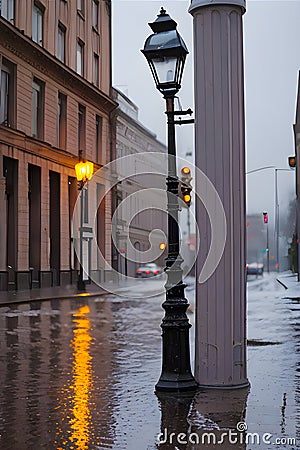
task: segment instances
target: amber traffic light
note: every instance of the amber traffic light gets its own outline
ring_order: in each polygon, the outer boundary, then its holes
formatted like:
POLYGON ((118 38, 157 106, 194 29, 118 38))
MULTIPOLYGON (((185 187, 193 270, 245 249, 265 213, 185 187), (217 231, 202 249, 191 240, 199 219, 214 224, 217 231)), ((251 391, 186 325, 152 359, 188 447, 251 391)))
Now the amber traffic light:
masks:
POLYGON ((289 158, 288 156, 288 161, 289 165, 291 168, 295 168, 296 166, 296 156, 290 156, 289 158))
POLYGON ((190 168, 185 166, 186 167, 183 167, 181 171, 183 175, 188 175, 192 172, 190 172, 190 168))
POLYGON ((191 195, 192 187, 190 183, 192 179, 190 167, 184 166, 181 170, 180 188, 179 195, 179 196, 183 201, 187 207, 189 207, 191 203, 191 195))

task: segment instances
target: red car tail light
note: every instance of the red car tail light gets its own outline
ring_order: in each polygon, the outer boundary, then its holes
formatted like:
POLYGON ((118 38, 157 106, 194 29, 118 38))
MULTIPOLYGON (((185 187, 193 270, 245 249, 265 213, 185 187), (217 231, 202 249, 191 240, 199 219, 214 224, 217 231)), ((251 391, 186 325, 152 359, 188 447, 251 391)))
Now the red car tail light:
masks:
POLYGON ((155 270, 154 273, 155 275, 159 274, 159 270, 155 270))
POLYGON ((145 272, 146 274, 150 274, 152 272, 150 270, 146 270, 145 272))

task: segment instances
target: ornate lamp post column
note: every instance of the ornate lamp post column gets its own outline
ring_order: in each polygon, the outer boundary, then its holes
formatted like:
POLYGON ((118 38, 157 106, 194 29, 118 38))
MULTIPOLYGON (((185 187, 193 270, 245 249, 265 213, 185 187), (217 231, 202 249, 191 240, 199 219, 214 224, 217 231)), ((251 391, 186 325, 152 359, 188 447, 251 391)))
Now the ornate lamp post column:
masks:
POLYGON ((79 260, 80 265, 80 269, 77 284, 78 291, 83 292, 86 290, 85 282, 83 278, 83 234, 84 212, 84 187, 87 181, 90 180, 93 174, 93 163, 88 161, 81 161, 75 165, 75 170, 78 183, 78 188, 80 192, 80 250, 79 254, 80 262, 79 260))
MULTIPOLYGON (((174 97, 179 90, 186 56, 188 51, 183 40, 176 29, 177 24, 170 17, 162 7, 160 13, 155 21, 149 25, 154 33, 147 38, 143 51, 148 62, 158 90, 162 93, 166 101, 166 105, 168 140, 168 165, 167 188, 168 232, 168 253, 166 264, 167 281, 165 286, 166 290, 166 299, 162 306, 166 312, 162 322, 162 372, 159 380, 155 387, 157 391, 185 391, 197 389, 198 385, 191 372, 190 363, 189 336, 190 326, 186 313, 189 304, 184 295, 185 285, 182 280, 182 272, 181 265, 183 261, 180 255, 179 246, 178 205, 178 191, 179 181, 177 176, 176 161, 175 126, 177 122, 174 118, 177 113, 174 109, 174 97)), ((180 112, 180 114, 190 114, 191 110, 180 112)), ((190 119, 180 123, 191 123, 190 119)))

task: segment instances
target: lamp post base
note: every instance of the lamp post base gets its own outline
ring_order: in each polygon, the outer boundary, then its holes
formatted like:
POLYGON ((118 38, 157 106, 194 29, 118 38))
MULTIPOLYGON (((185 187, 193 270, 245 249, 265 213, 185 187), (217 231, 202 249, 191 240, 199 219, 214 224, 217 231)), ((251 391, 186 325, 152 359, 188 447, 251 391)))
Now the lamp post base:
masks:
POLYGON ((155 390, 160 392, 163 391, 174 392, 178 392, 185 391, 183 392, 192 391, 196 391, 199 387, 198 383, 197 383, 193 377, 194 376, 188 376, 184 379, 185 378, 174 380, 170 380, 171 376, 166 377, 169 379, 164 379, 162 375, 157 384, 155 386, 155 390))
POLYGON ((160 378, 155 387, 156 391, 167 391, 174 392, 193 391, 197 390, 199 386, 192 374, 190 366, 189 335, 189 330, 191 326, 186 315, 186 311, 189 305, 187 300, 184 297, 184 289, 185 285, 181 282, 179 285, 175 286, 169 291, 167 291, 167 298, 171 293, 175 294, 175 298, 167 299, 162 305, 165 310, 165 316, 162 322, 162 339, 163 355, 162 370, 160 378))

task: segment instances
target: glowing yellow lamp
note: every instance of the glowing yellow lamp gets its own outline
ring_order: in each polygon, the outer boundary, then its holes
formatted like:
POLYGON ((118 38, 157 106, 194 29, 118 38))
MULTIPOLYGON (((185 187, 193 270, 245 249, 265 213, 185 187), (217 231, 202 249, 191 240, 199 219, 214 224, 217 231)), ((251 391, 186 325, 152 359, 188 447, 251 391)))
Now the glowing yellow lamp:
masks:
POLYGON ((160 243, 159 246, 160 250, 164 250, 166 248, 166 244, 164 243, 160 243))
POLYGON ((188 194, 187 194, 183 196, 183 199, 185 203, 189 203, 191 200, 191 196, 188 194))
POLYGON ((77 180, 80 181, 87 182, 85 181, 90 180, 93 174, 93 163, 88 161, 81 161, 75 165, 75 169, 77 180))
POLYGON ((182 173, 186 175, 190 174, 190 168, 185 166, 185 167, 182 168, 182 173))

